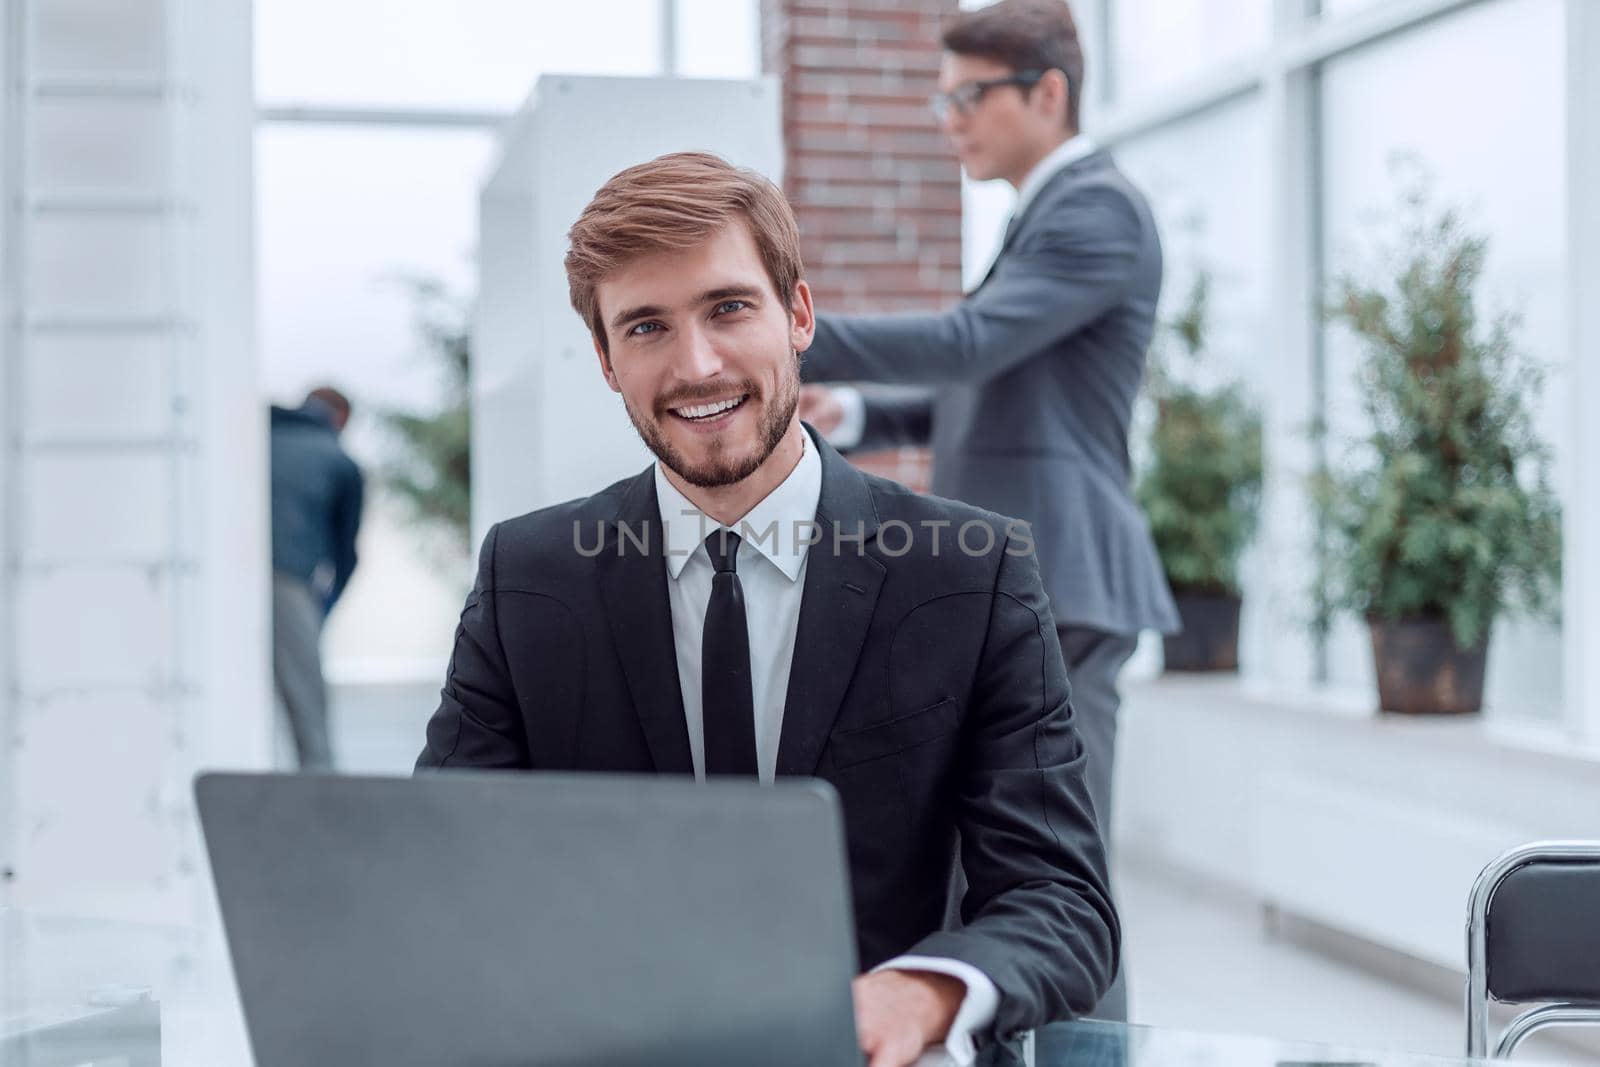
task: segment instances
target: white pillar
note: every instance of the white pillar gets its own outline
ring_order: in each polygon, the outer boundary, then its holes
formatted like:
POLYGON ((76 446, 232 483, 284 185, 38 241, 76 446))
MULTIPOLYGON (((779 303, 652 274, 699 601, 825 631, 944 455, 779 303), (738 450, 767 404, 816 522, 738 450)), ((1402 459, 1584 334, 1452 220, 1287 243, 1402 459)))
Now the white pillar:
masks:
POLYGON ((16 342, 21 257, 15 217, 16 191, 20 179, 21 109, 16 83, 22 38, 22 8, 16 0, 0 1, 0 907, 10 903, 15 843, 14 751, 12 740, 16 732, 15 610, 16 584, 15 552, 21 494, 18 476, 17 441, 21 378, 16 342))
POLYGON ((189 634, 203 700, 192 710, 182 810, 189 815, 189 774, 210 766, 268 767, 274 754, 270 597, 270 535, 266 409, 262 399, 256 345, 256 251, 254 239, 255 107, 252 0, 186 0, 184 55, 198 91, 188 118, 189 138, 185 164, 198 209, 186 241, 184 261, 191 275, 188 293, 195 309, 197 329, 190 352, 194 365, 195 431, 202 443, 198 498, 188 512, 204 569, 196 630, 189 634))
MULTIPOLYGON (((1267 662, 1252 671, 1252 680, 1279 691, 1300 692, 1317 680, 1318 646, 1308 628, 1314 563, 1314 521, 1308 488, 1318 457, 1307 432, 1321 413, 1320 388, 1320 177, 1316 154, 1320 136, 1314 72, 1307 68, 1286 68, 1275 57, 1263 75, 1263 104, 1268 125, 1269 257, 1264 349, 1276 354, 1263 389, 1265 474, 1261 514, 1261 537, 1266 557, 1274 562, 1268 573, 1266 605, 1271 638, 1267 662)), ((1281 42, 1304 29, 1310 18, 1305 0, 1276 0, 1273 34, 1281 42)))
POLYGON ((14 62, 6 80, 8 307, 12 330, 6 334, 5 577, 2 664, 7 664, 4 800, 12 904, 186 922, 203 913, 209 891, 192 808, 191 777, 202 766, 264 766, 271 737, 266 602, 265 422, 256 393, 253 316, 251 7, 248 0, 75 0, 7 0, 11 27, 25 22, 28 32, 7 36, 14 62))
POLYGON ((1569 407, 1569 455, 1562 495, 1564 510, 1564 697, 1573 731, 1580 742, 1600 746, 1600 559, 1600 428, 1592 410, 1595 396, 1600 395, 1600 7, 1591 0, 1565 0, 1566 19, 1567 137, 1567 305, 1569 317, 1566 390, 1569 407))
POLYGON ((678 76, 679 70, 677 35, 678 31, 678 0, 660 0, 660 59, 662 76, 669 77, 678 76))

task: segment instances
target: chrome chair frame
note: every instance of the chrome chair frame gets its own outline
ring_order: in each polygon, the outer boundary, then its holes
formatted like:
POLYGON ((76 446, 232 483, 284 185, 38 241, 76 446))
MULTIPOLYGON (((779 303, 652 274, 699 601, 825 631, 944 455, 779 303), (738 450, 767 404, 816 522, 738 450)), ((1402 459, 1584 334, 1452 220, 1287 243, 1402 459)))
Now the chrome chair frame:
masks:
MULTIPOLYGON (((1487 923, 1493 896, 1505 879, 1517 870, 1530 864, 1588 860, 1600 865, 1600 841, 1542 841, 1510 849, 1488 865, 1475 880, 1469 899, 1467 927, 1468 976, 1466 986, 1467 1056, 1481 1059, 1488 1054, 1488 1020, 1487 923)), ((1584 1025, 1600 1026, 1600 1004, 1568 1003, 1544 1004, 1520 1013, 1507 1027, 1496 1043, 1493 1058, 1508 1058, 1525 1038, 1537 1031, 1551 1026, 1584 1025)))

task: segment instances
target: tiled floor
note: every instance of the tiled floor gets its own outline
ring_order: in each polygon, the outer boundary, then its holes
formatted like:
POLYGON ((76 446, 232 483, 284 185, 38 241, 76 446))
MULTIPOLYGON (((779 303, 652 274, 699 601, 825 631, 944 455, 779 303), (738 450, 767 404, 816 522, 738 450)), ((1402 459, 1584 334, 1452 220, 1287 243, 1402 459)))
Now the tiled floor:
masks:
MULTIPOLYGON (((1463 1007, 1458 997, 1390 980, 1305 946, 1298 937, 1271 932, 1260 908, 1207 887, 1187 883, 1180 875, 1133 865, 1121 872, 1119 884, 1130 989, 1130 1015, 1133 1022, 1191 1030, 1248 1034, 1440 1055, 1461 1055, 1464 1039, 1463 1007)), ((1533 1038, 1524 1045, 1517 1061, 1597 1062, 1580 1051, 1546 1038, 1533 1038)))
MULTIPOLYGON (((1191 884, 1180 874, 1132 865, 1119 875, 1133 1022, 1201 1031, 1252 1034, 1357 1047, 1387 1048, 1439 1055, 1460 1055, 1463 1041, 1462 1008, 1458 997, 1390 980, 1307 947, 1300 938, 1270 934, 1260 908, 1201 885, 1191 884)), ((345 769, 362 773, 407 774, 418 751, 435 693, 413 689, 370 692, 363 701, 335 705, 336 750, 345 769), (392 715, 395 706, 414 710, 402 719, 392 715)), ((1600 1062, 1564 1045, 1537 1038, 1525 1045, 1520 1060, 1600 1062)))

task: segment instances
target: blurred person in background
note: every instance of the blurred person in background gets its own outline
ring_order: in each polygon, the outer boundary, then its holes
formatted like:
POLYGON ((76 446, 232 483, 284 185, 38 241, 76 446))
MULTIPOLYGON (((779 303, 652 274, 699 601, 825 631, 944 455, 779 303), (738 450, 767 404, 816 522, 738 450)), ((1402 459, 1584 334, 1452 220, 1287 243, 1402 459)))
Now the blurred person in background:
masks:
POLYGON ((276 692, 285 712, 302 770, 331 770, 333 763, 327 713, 327 696, 319 649, 323 623, 347 584, 357 563, 356 543, 363 502, 363 475, 338 441, 352 411, 349 399, 333 387, 314 388, 298 408, 272 407, 270 414, 271 514, 273 561, 273 654, 276 692))
MULTIPOLYGON (((1004 0, 957 16, 941 36, 945 48, 934 110, 969 178, 1006 180, 1018 193, 998 256, 977 288, 944 313, 871 316, 821 316, 802 371, 807 382, 870 382, 925 387, 912 395, 870 396, 852 388, 806 387, 800 415, 844 450, 932 444, 932 492, 1030 522, 1071 682, 1077 722, 1089 752, 1088 781, 1103 833, 1109 838, 1119 673, 1147 627, 1173 633, 1179 623, 1151 537, 1130 491, 1129 425, 1154 325, 1164 265, 1155 224, 1145 199, 1103 150, 1078 131, 1085 62, 1071 11, 1064 0, 1004 0)), ((1106 1019, 1126 1019, 1126 992, 1120 977, 1094 1014, 1106 1019)))

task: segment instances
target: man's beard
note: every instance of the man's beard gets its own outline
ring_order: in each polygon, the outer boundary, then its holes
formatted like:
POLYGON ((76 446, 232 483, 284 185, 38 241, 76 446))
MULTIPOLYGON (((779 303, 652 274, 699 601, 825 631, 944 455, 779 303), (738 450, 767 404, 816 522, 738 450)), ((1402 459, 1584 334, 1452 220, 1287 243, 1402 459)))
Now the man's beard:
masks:
MULTIPOLYGON (((688 405, 701 398, 680 394, 668 405, 661 406, 659 415, 643 419, 624 398, 624 406, 636 430, 651 452, 669 469, 694 486, 704 489, 718 488, 736 483, 748 477, 761 466, 781 442, 797 409, 799 396, 798 366, 780 378, 777 395, 763 405, 755 448, 744 456, 729 455, 721 438, 710 441, 710 457, 704 464, 695 465, 668 441, 661 427, 661 420, 678 418, 666 408, 688 405)), ((746 396, 746 405, 760 400, 754 381, 746 378, 735 391, 746 396)))

